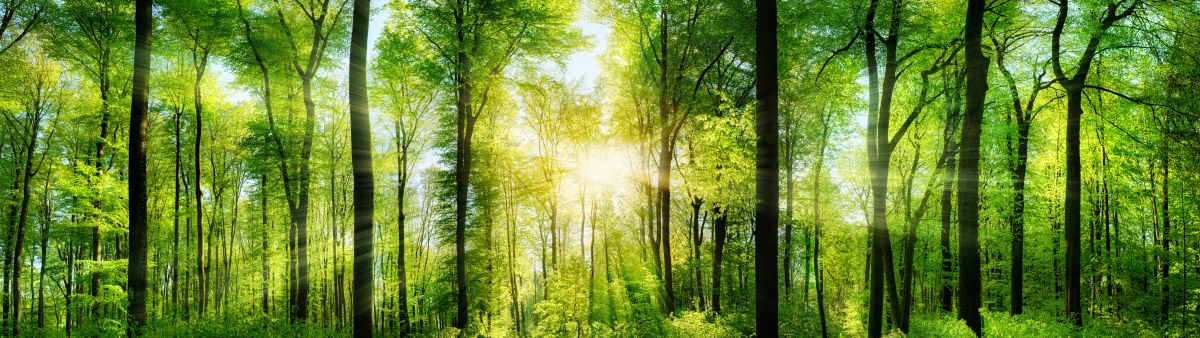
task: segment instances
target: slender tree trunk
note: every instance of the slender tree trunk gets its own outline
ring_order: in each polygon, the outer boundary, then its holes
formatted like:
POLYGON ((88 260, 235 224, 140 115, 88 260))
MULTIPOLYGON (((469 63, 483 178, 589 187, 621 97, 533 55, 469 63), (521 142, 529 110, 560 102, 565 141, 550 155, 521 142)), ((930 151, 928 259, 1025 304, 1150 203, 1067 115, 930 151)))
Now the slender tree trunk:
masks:
MULTIPOLYGON (((47 255, 49 240, 49 229, 53 211, 50 201, 50 184, 51 180, 47 178, 43 192, 43 221, 40 230, 41 235, 40 252, 39 258, 41 262, 48 262, 49 258, 47 255)), ((48 269, 44 266, 39 269, 37 296, 38 298, 37 311, 38 315, 37 319, 38 329, 45 329, 45 300, 44 296, 46 271, 48 269)))
POLYGON ((395 126, 397 138, 397 144, 401 150, 401 154, 397 158, 397 169, 399 176, 397 191, 397 224, 398 228, 397 237, 397 276, 398 280, 397 305, 399 330, 403 334, 408 333, 409 323, 409 315, 407 305, 407 292, 408 288, 406 266, 405 238, 405 227, 406 215, 404 206, 408 175, 408 152, 407 141, 399 139, 403 132, 399 116, 395 122, 395 126))
POLYGON ((978 309, 982 304, 981 294, 982 288, 980 272, 978 231, 979 225, 979 171, 980 141, 987 86, 988 59, 982 54, 981 37, 986 4, 984 0, 970 0, 968 3, 965 32, 966 82, 966 104, 963 119, 962 145, 958 173, 959 243, 958 318, 966 321, 967 326, 978 336, 982 336, 983 321, 978 309))
POLYGON ((816 288, 819 319, 821 327, 821 336, 824 338, 828 336, 826 317, 823 275, 820 263, 820 241, 822 232, 821 205, 821 187, 826 150, 830 135, 829 119, 826 114, 831 114, 826 110, 822 110, 820 118, 822 129, 818 152, 813 171, 813 224, 814 228, 813 267, 816 273, 816 288))
POLYGON ((136 29, 136 40, 132 103, 130 120, 129 159, 128 209, 129 213, 129 253, 127 281, 129 289, 129 301, 128 310, 129 318, 128 335, 133 336, 140 335, 140 330, 146 323, 147 215, 146 161, 147 149, 147 117, 151 52, 151 39, 153 24, 153 9, 152 0, 137 0, 136 5, 135 23, 136 29))
POLYGON ((1161 261, 1162 285, 1161 320, 1165 323, 1169 321, 1170 315, 1170 300, 1171 294, 1170 287, 1171 253, 1170 248, 1171 240, 1169 202, 1169 152, 1165 147, 1163 151, 1162 170, 1163 174, 1162 191, 1162 234, 1161 242, 1163 250, 1163 257, 1161 261))
MULTIPOLYGON (((453 325, 459 329, 465 329, 468 324, 468 290, 466 272, 466 234, 468 198, 471 164, 471 142, 475 117, 471 105, 472 85, 470 77, 472 65, 464 46, 459 47, 456 60, 455 79, 457 87, 456 107, 457 113, 457 131, 455 169, 455 214, 456 296, 457 313, 453 325)), ((459 0, 455 12, 456 37, 460 46, 465 44, 464 20, 465 12, 463 0, 459 0)))
POLYGON ((713 211, 715 218, 713 229, 714 231, 713 244, 714 242, 713 260, 712 291, 711 301, 714 313, 721 314, 721 291, 722 263, 724 251, 724 247, 727 235, 727 230, 728 220, 727 211, 719 206, 714 206, 713 211))
POLYGON ((351 34, 349 85, 350 115, 354 193, 353 199, 354 209, 354 234, 353 289, 354 337, 373 337, 373 297, 374 275, 373 271, 374 189, 372 159, 371 127, 366 83, 367 51, 367 39, 370 17, 370 0, 354 0, 353 19, 351 34))
POLYGON ((700 217, 700 211, 703 205, 703 199, 695 198, 692 203, 693 211, 693 225, 692 229, 693 245, 693 262, 692 267, 694 271, 695 279, 695 294, 698 299, 698 311, 704 311, 705 307, 705 299, 703 289, 703 278, 701 270, 701 248, 703 237, 702 225, 700 217))
POLYGON ((778 217, 779 186, 778 129, 778 51, 776 38, 778 25, 776 0, 756 0, 755 74, 757 104, 755 114, 755 127, 757 138, 756 153, 755 253, 755 331, 757 337, 774 337, 778 335, 778 217))
POLYGON ((261 223, 262 227, 260 260, 261 262, 261 290, 262 294, 261 305, 263 314, 270 315, 269 300, 269 292, 270 268, 268 263, 269 249, 269 227, 267 196, 268 192, 267 187, 267 175, 262 173, 261 180, 260 193, 261 211, 261 223))
POLYGON ((202 165, 201 153, 203 126, 203 109, 201 84, 204 77, 207 60, 207 52, 197 55, 193 49, 193 62, 195 66, 195 78, 193 88, 195 115, 194 164, 194 191, 196 214, 197 236, 197 249, 196 262, 198 278, 198 289, 197 301, 199 310, 198 314, 202 319, 206 312, 208 297, 208 272, 205 267, 204 245, 205 241, 203 219, 203 205, 201 181, 201 169, 202 165))
POLYGON ((180 185, 181 173, 181 144, 182 108, 177 108, 174 121, 175 125, 174 179, 173 224, 173 237, 171 275, 171 295, 172 313, 178 312, 179 278, 179 271, 181 268, 179 258, 179 253, 180 249, 179 242, 179 223, 181 187, 180 185))
POLYGON ((658 164, 659 226, 662 249, 666 311, 669 314, 674 312, 675 303, 674 294, 670 232, 671 204, 671 191, 670 170, 673 152, 673 145, 671 141, 672 125, 669 112, 668 93, 668 41, 666 7, 661 7, 660 40, 661 58, 659 64, 659 98, 658 102, 660 134, 659 139, 660 143, 658 164))
MULTIPOLYGON (((785 171, 784 175, 785 187, 784 245, 783 264, 784 298, 789 301, 792 290, 793 250, 793 227, 795 222, 793 211, 794 183, 794 145, 792 139, 796 136, 790 135, 794 132, 789 123, 784 128, 784 155, 783 153, 785 171)), ((810 254, 807 249, 808 242, 806 237, 805 241, 804 260, 805 269, 804 274, 804 300, 807 301, 808 278, 807 258, 810 254)))
POLYGON ((24 248, 25 229, 28 223, 29 206, 31 198, 31 183, 35 174, 33 166, 41 115, 40 113, 34 113, 29 141, 26 145, 24 167, 21 173, 21 199, 18 217, 15 240, 11 249, 13 259, 9 267, 12 271, 11 275, 9 293, 12 302, 11 325, 13 336, 19 336, 20 316, 22 310, 20 305, 21 297, 20 286, 22 267, 21 255, 24 248))

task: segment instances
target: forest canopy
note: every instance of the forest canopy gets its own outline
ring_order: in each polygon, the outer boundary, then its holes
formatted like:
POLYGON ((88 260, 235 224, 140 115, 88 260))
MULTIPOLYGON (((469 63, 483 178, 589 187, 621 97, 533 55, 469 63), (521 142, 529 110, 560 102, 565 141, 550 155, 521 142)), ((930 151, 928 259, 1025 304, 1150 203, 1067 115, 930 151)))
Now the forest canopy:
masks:
POLYGON ((59 336, 776 337, 883 336, 1200 337, 1200 33, 1200 1, 1180 0, 0 0, 0 336, 59 336))

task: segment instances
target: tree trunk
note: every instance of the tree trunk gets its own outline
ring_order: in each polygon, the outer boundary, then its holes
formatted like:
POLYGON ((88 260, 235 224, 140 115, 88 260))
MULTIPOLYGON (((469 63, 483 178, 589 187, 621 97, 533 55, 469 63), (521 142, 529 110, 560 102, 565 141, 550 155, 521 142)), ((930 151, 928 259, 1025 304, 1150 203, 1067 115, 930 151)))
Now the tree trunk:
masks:
POLYGON ((757 137, 756 152, 756 177, 755 234, 755 309, 756 337, 774 337, 778 335, 778 226, 779 210, 778 105, 778 50, 776 37, 778 25, 776 0, 756 0, 755 76, 757 104, 755 114, 755 128, 757 137))
POLYGON ((208 272, 205 267, 204 245, 205 241, 203 217, 203 204, 201 182, 201 154, 203 123, 203 110, 201 84, 204 77, 208 56, 206 51, 197 56, 197 52, 194 48, 192 54, 195 71, 195 78, 193 86, 194 109, 195 117, 194 162, 194 191, 196 214, 197 236, 197 248, 196 263, 198 278, 198 291, 197 300, 199 312, 198 313, 201 318, 205 315, 207 307, 208 285, 208 272))
POLYGON ((1170 260, 1171 256, 1170 245, 1171 240, 1170 233, 1169 190, 1169 152, 1164 146, 1162 168, 1163 172, 1162 193, 1163 196, 1161 209, 1163 217, 1162 222, 1162 237, 1161 242, 1163 250, 1161 263, 1162 285, 1161 319, 1165 324, 1169 319, 1171 290, 1170 292, 1170 278, 1169 280, 1171 265, 1170 260))
POLYGON ((959 242, 958 318, 964 320, 977 336, 982 336, 982 319, 978 308, 982 305, 978 232, 979 226, 979 170, 980 142, 987 86, 988 59, 982 54, 981 39, 984 13, 986 5, 984 0, 970 0, 968 4, 965 29, 966 103, 963 119, 962 145, 958 172, 959 242))
POLYGON ((713 209, 713 214, 716 216, 713 227, 714 231, 713 271, 712 278, 712 292, 711 301, 714 313, 721 314, 721 291, 722 263, 724 247, 727 235, 727 230, 728 220, 727 211, 716 205, 713 209))
POLYGON ((263 314, 270 315, 269 300, 269 294, 270 268, 268 263, 269 249, 269 245, 268 241, 269 229, 267 194, 267 174, 261 176, 261 183, 259 192, 261 201, 261 223, 262 227, 260 260, 261 262, 261 290, 262 294, 261 305, 263 314))
POLYGON ((370 0, 354 0, 350 53, 349 90, 353 180, 354 227, 353 296, 354 337, 373 337, 373 289, 374 283, 373 263, 374 207, 371 129, 366 81, 367 36, 370 18, 370 0))
POLYGON ((175 126, 174 179, 173 224, 173 237, 171 275, 171 295, 172 313, 178 312, 179 278, 179 271, 181 268, 179 261, 179 222, 181 187, 180 183, 181 175, 181 144, 182 108, 177 108, 175 115, 175 126))
POLYGON ((136 5, 135 23, 136 27, 136 40, 132 103, 130 120, 129 159, 128 209, 129 213, 129 252, 127 281, 129 289, 129 327, 128 332, 130 336, 140 335, 141 327, 146 325, 147 241, 147 209, 146 164, 147 142, 146 134, 148 126, 147 117, 151 52, 152 19, 153 11, 152 0, 137 0, 136 5))
POLYGON ((700 211, 703 205, 703 199, 695 198, 692 203, 693 211, 692 229, 693 249, 693 262, 692 267, 694 271, 695 279, 695 294, 698 299, 698 311, 704 311, 705 307, 705 299, 703 289, 703 278, 701 270, 701 248, 703 237, 702 225, 700 217, 700 211))
POLYGON ((671 204, 671 191, 670 170, 673 152, 673 148, 671 140, 672 126, 669 113, 668 98, 668 44, 666 7, 661 7, 660 39, 661 59, 659 63, 659 100, 658 100, 660 131, 659 139, 660 143, 658 164, 659 226, 662 249, 666 311, 669 314, 674 313, 674 295, 670 232, 671 204))
MULTIPOLYGON (((41 262, 48 262, 49 258, 47 255, 49 240, 49 229, 53 211, 50 201, 50 184, 51 180, 47 178, 43 192, 43 222, 40 231, 41 235, 40 252, 39 258, 41 262)), ((38 315, 37 319, 38 329, 45 329, 45 300, 44 296, 45 286, 45 278, 47 269, 44 265, 39 271, 37 295, 38 299, 37 311, 38 315)))
POLYGON ((827 114, 832 114, 827 110, 822 110, 820 118, 822 129, 818 152, 813 171, 813 225, 814 229, 813 262, 813 267, 816 273, 816 289, 818 305, 818 311, 822 338, 828 337, 826 317, 823 277, 820 262, 820 240, 822 232, 821 205, 821 187, 826 150, 830 135, 830 123, 827 114))
MULTIPOLYGON (((40 112, 33 112, 32 127, 30 131, 30 139, 26 145, 24 167, 21 173, 21 200, 14 243, 11 249, 13 259, 9 267, 12 271, 10 279, 10 286, 9 295, 12 299, 11 327, 13 336, 19 336, 21 305, 20 306, 21 297, 20 286, 22 267, 21 255, 24 248, 25 229, 28 223, 29 206, 31 197, 31 183, 35 173, 33 165, 39 131, 41 116, 40 112)), ((41 107, 34 107, 35 111, 41 107)))
MULTIPOLYGON (((465 235, 467 220, 468 197, 471 165, 471 141, 475 117, 471 105, 472 85, 470 77, 472 67, 471 61, 464 47, 460 47, 456 59, 455 77, 457 88, 456 106, 457 116, 457 130, 455 166, 455 215, 456 295, 457 312, 453 325, 459 329, 465 329, 468 324, 468 291, 466 273, 466 240, 465 235)), ((456 38, 460 46, 465 43, 464 30, 464 10, 461 6, 455 9, 456 38)))
POLYGON ((402 334, 408 334, 409 316, 407 305, 407 282, 405 240, 405 228, 406 214, 404 210, 408 176, 408 149, 406 140, 401 140, 399 136, 403 135, 399 116, 395 121, 395 129, 397 137, 397 144, 401 152, 397 159, 397 168, 399 175, 397 191, 397 216, 398 236, 397 243, 398 247, 397 256, 397 276, 398 280, 397 301, 398 320, 399 330, 402 334))

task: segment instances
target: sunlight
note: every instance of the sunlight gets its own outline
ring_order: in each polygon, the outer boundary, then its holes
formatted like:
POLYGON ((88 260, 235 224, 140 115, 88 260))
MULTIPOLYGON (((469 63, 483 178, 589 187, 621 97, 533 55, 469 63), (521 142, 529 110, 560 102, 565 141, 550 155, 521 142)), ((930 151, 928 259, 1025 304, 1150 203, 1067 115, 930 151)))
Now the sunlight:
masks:
POLYGON ((623 180, 631 170, 627 159, 614 151, 610 150, 599 151, 591 152, 579 160, 579 164, 577 168, 577 174, 583 184, 592 187, 607 187, 612 188, 624 183, 623 180))

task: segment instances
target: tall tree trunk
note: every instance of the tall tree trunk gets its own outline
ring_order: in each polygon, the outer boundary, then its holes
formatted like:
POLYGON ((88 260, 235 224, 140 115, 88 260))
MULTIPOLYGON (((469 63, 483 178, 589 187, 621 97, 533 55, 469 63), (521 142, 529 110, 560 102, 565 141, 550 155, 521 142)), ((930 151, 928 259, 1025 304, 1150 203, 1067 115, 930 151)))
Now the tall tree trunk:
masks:
POLYGON ((196 262, 198 278, 198 289, 197 301, 199 310, 198 314, 202 319, 206 312, 208 297, 208 272, 205 266, 204 245, 205 241, 203 219, 203 205, 201 181, 201 171, 202 163, 201 154, 203 123, 203 109, 201 85, 205 72, 208 56, 207 50, 197 55, 196 47, 193 47, 192 56, 195 69, 195 78, 193 86, 194 109, 195 117, 194 162, 194 191, 196 214, 197 236, 197 249, 196 262))
POLYGON ((1161 320, 1165 323, 1169 321, 1170 301, 1171 294, 1170 287, 1170 272, 1171 268, 1170 233, 1169 190, 1169 151, 1165 145, 1163 150, 1162 169, 1163 174, 1162 191, 1162 236, 1161 243, 1163 251, 1160 270, 1162 275, 1162 284, 1161 320))
POLYGON ((399 136, 404 135, 401 126, 399 116, 395 121, 395 129, 397 137, 397 144, 402 152, 397 158, 397 170, 399 174, 397 193, 397 224, 398 228, 397 237, 397 276, 398 280, 397 305, 399 330, 403 334, 407 334, 409 326, 409 315, 407 305, 407 292, 408 288, 406 266, 405 239, 405 227, 406 215, 404 207, 408 176, 408 140, 401 140, 399 136))
MULTIPOLYGON (((794 151, 793 133, 792 122, 785 119, 783 154, 785 171, 784 175, 785 187, 784 245, 783 264, 784 298, 789 301, 792 290, 792 274, 793 230, 795 220, 793 214, 794 181, 793 177, 795 168, 793 155, 794 151)), ((808 242, 807 235, 805 239, 804 262, 805 267, 804 276, 804 301, 807 301, 808 277, 807 258, 810 254, 807 249, 808 242)))
POLYGON ((776 0, 756 0, 755 76, 757 104, 755 114, 755 128, 757 137, 756 152, 756 178, 755 233, 755 309, 756 337, 774 337, 778 335, 778 236, 779 168, 778 145, 778 50, 776 37, 778 25, 776 0))
MULTIPOLYGON (((31 182, 36 173, 34 166, 34 159, 36 152, 42 115, 40 105, 32 108, 31 128, 29 132, 29 141, 25 145, 23 170, 20 171, 21 183, 21 199, 14 242, 11 248, 13 258, 9 267, 12 271, 10 279, 10 285, 9 294, 12 299, 11 327, 13 336, 19 336, 21 305, 20 306, 21 297, 20 286, 22 267, 21 255, 24 248, 25 230, 28 224, 29 208, 31 198, 31 182)), ((38 87, 39 92, 47 89, 38 87)))
POLYGON ((695 279, 695 294, 698 299, 698 311, 704 311, 705 307, 705 296, 703 290, 703 279, 701 268, 701 247, 703 238, 702 223, 700 216, 700 212, 703 205, 703 199, 695 198, 692 203, 693 211, 692 229, 693 249, 693 262, 692 267, 694 271, 695 279))
POLYGON ((658 100, 660 133, 659 138, 660 142, 658 164, 659 226, 662 249, 666 311, 668 314, 673 313, 675 304, 674 295, 670 232, 671 204, 671 193, 670 170, 673 152, 673 145, 671 141, 672 125, 670 118, 668 102, 668 43, 666 6, 663 6, 660 13, 660 40, 661 58, 659 62, 659 96, 658 100))
POLYGON ((173 222, 173 237, 171 275, 171 297, 172 313, 175 314, 178 310, 179 282, 179 271, 181 268, 179 258, 179 253, 180 249, 179 242, 179 222, 181 187, 180 183, 181 175, 181 146, 182 108, 176 108, 174 123, 175 125, 174 179, 173 222))
POLYGON ((828 336, 826 317, 823 277, 820 262, 820 240, 822 232, 821 205, 821 187, 826 150, 830 135, 830 123, 827 114, 832 114, 827 110, 822 110, 819 117, 822 130, 820 136, 818 152, 813 171, 813 225, 814 229, 813 262, 813 267, 816 273, 816 288, 819 319, 821 327, 821 336, 824 338, 828 336))
POLYGON ((128 335, 133 336, 140 335, 140 328, 146 325, 147 241, 147 209, 146 164, 147 142, 146 134, 148 126, 147 118, 151 51, 152 20, 153 12, 152 0, 137 0, 135 13, 136 39, 132 102, 128 145, 129 159, 128 209, 129 213, 129 252, 127 281, 129 289, 129 301, 128 310, 129 318, 128 335))
POLYGON ((373 219, 374 207, 371 127, 366 83, 367 79, 366 70, 367 39, 370 17, 370 0, 354 0, 350 56, 349 87, 351 138, 352 147, 354 223, 353 297, 354 337, 373 337, 373 287, 374 283, 373 262, 373 219))
POLYGON ((1117 22, 1130 15, 1142 4, 1142 0, 1135 0, 1124 9, 1119 10, 1120 3, 1111 3, 1106 6, 1098 28, 1092 32, 1085 49, 1079 57, 1076 71, 1069 78, 1063 68, 1062 63, 1061 40, 1069 12, 1069 0, 1059 0, 1055 25, 1051 33, 1051 59, 1054 71, 1060 85, 1066 93, 1067 100, 1066 155, 1066 188, 1064 206, 1064 221, 1066 245, 1066 274, 1065 311, 1068 318, 1075 326, 1083 326, 1080 302, 1080 176, 1080 121, 1083 113, 1082 104, 1082 94, 1092 62, 1098 51, 1098 47, 1107 30, 1117 22))
MULTIPOLYGON (((50 184, 51 180, 47 179, 44 186, 43 195, 43 221, 40 230, 41 239, 39 260, 42 262, 48 262, 49 258, 47 255, 49 240, 49 229, 52 217, 53 210, 50 202, 50 184)), ((39 329, 45 329, 45 300, 44 296, 45 286, 45 278, 47 271, 46 266, 39 269, 37 296, 38 297, 37 312, 37 323, 39 329)), ((54 172, 51 168, 48 172, 54 172)))
POLYGON ((269 249, 269 245, 268 241, 269 235, 269 228, 267 197, 267 175, 262 173, 259 195, 260 193, 261 211, 261 223, 262 227, 260 260, 261 264, 261 290, 262 294, 261 305, 263 314, 270 315, 269 300, 269 294, 270 268, 268 263, 269 249))
POLYGON ((458 0, 459 5, 455 10, 456 38, 460 46, 456 58, 455 79, 457 87, 456 107, 457 115, 457 130, 455 168, 455 215, 456 295, 457 312, 453 325, 459 329, 465 329, 468 324, 468 290, 466 274, 466 234, 468 198, 471 164, 471 142, 476 115, 472 111, 471 99, 472 91, 470 74, 472 68, 471 61, 464 47, 465 40, 464 23, 465 10, 462 0, 458 0))
POLYGON ((987 76, 989 60, 982 54, 981 35, 986 4, 984 0, 971 0, 968 2, 965 31, 966 103, 963 119, 962 145, 958 173, 959 243, 958 318, 964 320, 977 336, 982 336, 982 318, 978 309, 982 304, 978 232, 979 226, 979 170, 980 142, 985 99, 988 88, 987 76))
POLYGON ((715 205, 713 211, 715 218, 713 227, 714 231, 713 243, 714 241, 712 284, 712 292, 711 301, 714 313, 721 314, 721 291, 722 263, 724 251, 724 247, 727 235, 728 221, 727 210, 715 205))

